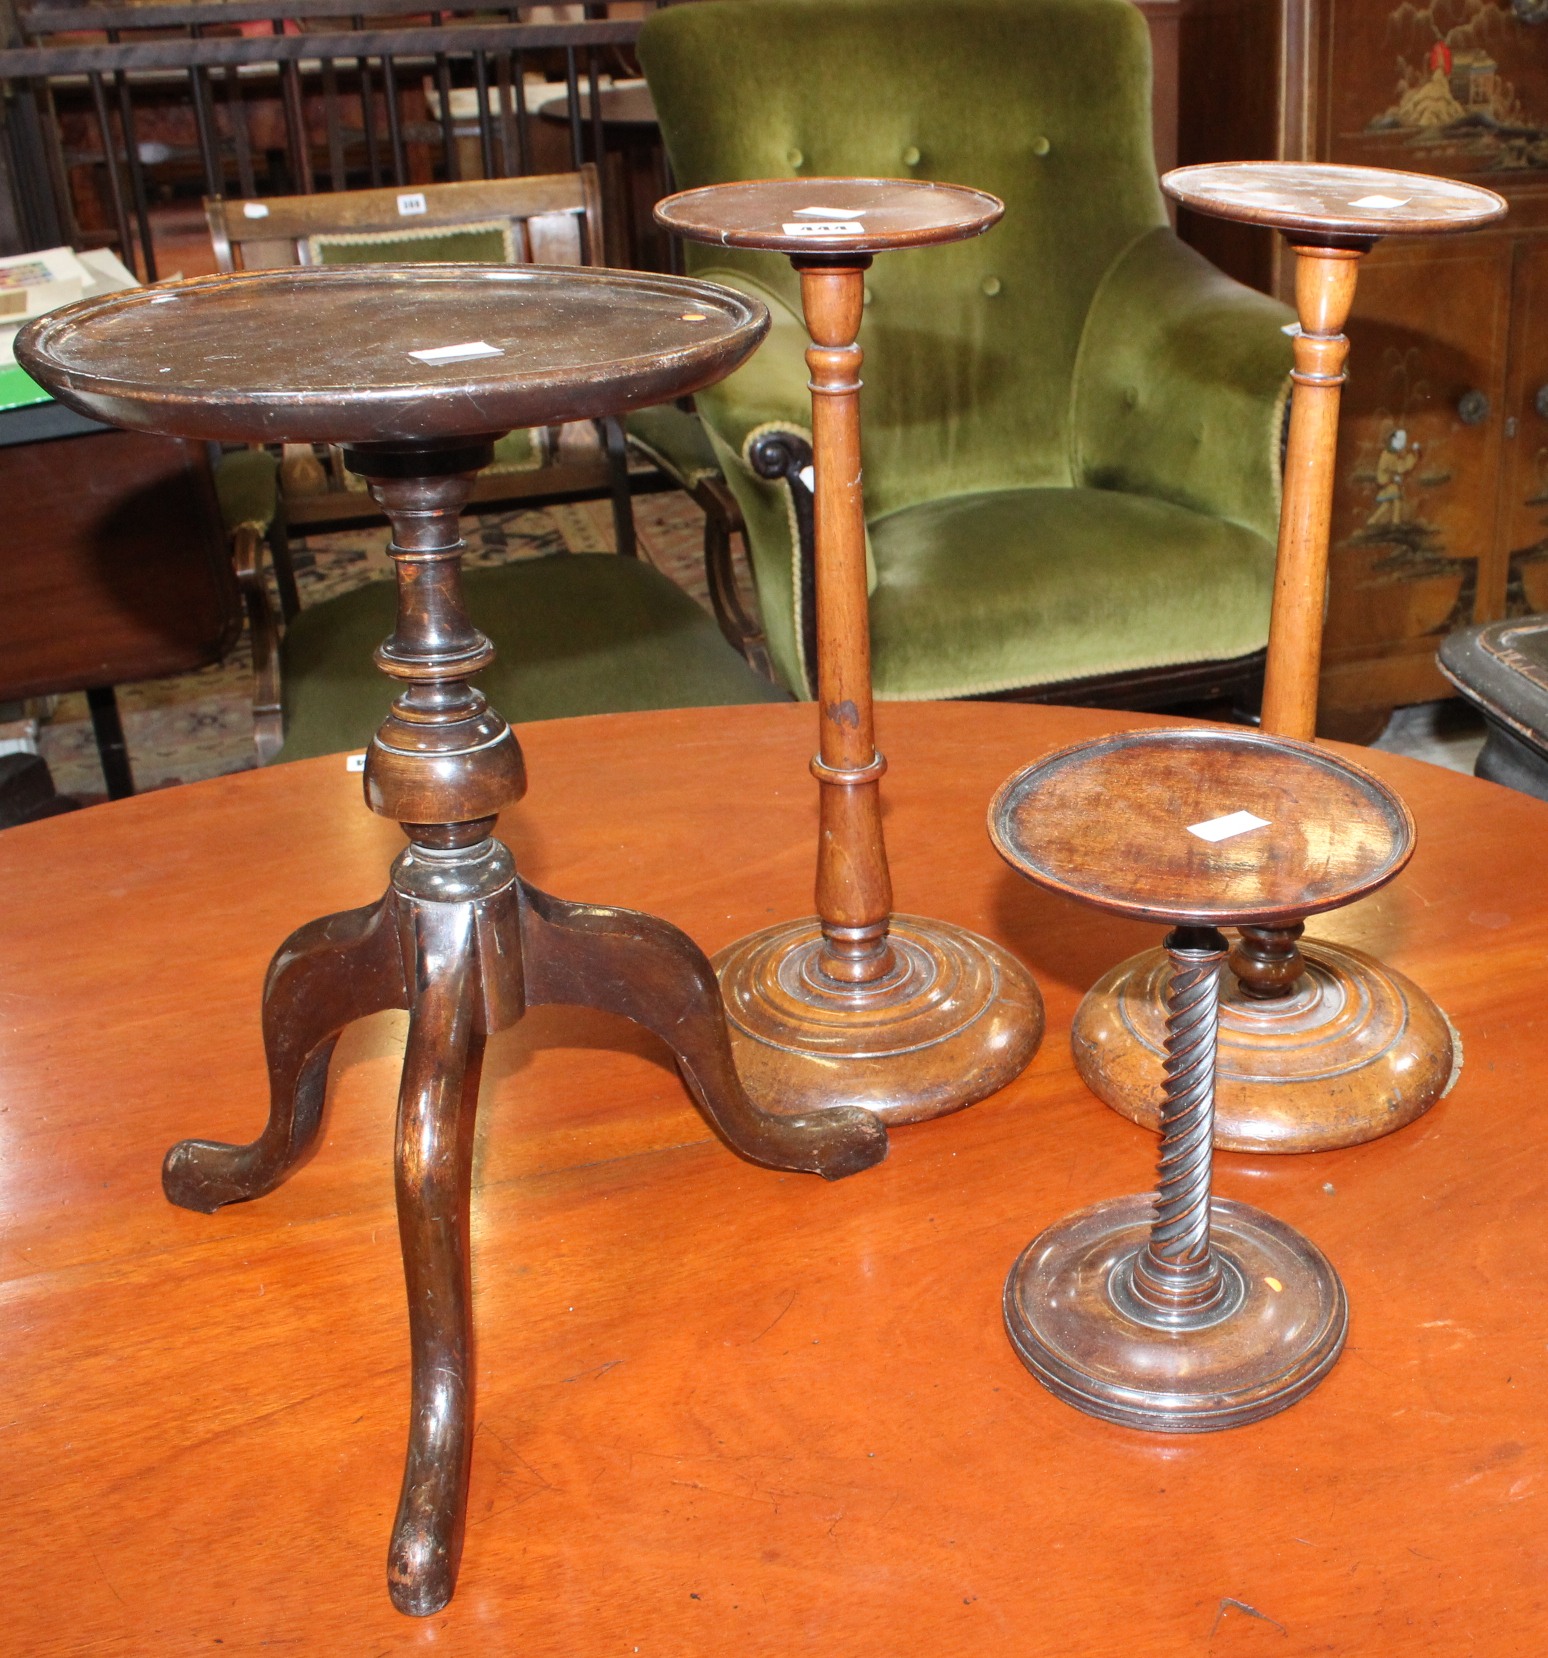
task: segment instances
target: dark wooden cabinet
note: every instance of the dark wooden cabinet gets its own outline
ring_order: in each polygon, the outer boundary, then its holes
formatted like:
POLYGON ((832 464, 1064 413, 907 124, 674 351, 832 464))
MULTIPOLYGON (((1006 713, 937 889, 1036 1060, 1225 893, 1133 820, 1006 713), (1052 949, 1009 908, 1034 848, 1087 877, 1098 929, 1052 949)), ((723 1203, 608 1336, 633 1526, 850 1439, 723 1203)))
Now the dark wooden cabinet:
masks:
MULTIPOLYGON (((1350 327, 1352 348, 1339 445, 1322 703, 1328 733, 1356 736, 1372 731, 1393 705, 1449 694, 1433 658, 1442 637, 1458 624, 1548 608, 1548 9, 1535 0, 1431 0, 1186 0, 1179 26, 1179 154, 1182 161, 1279 158, 1391 167, 1461 178, 1498 190, 1511 201, 1502 227, 1465 238, 1383 243, 1365 262, 1350 327)), ((1182 234, 1235 276, 1289 298, 1290 259, 1268 234, 1183 214, 1182 234)))

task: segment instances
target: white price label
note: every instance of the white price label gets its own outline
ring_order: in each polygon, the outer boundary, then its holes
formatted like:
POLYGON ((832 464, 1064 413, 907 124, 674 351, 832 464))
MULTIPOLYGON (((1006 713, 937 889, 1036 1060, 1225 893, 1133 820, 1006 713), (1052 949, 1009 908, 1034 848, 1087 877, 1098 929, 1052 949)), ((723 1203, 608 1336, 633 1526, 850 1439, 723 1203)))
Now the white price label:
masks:
POLYGON ((425 363, 435 365, 481 358, 496 357, 504 354, 503 349, 481 341, 477 341, 411 351, 410 356, 425 363))
POLYGON ((243 210, 244 216, 249 219, 260 219, 268 217, 270 213, 269 207, 261 202, 250 201, 243 204, 243 210))
POLYGON ((427 212, 427 204, 425 196, 422 192, 410 192, 397 195, 397 210, 400 216, 411 216, 422 215, 427 212))
POLYGON ((1217 843, 1269 825, 1270 820, 1265 820, 1245 810, 1240 811, 1188 826, 1187 832, 1207 842, 1217 843))
POLYGON ((839 236, 850 236, 863 234, 865 227, 857 221, 813 221, 809 222, 784 223, 781 229, 786 236, 794 238, 827 238, 839 236))

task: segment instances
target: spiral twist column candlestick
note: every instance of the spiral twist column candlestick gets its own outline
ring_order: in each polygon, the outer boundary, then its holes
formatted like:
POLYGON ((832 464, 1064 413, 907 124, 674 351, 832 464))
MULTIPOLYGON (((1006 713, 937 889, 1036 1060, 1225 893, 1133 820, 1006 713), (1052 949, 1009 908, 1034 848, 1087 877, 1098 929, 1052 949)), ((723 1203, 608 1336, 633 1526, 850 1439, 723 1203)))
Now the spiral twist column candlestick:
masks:
POLYGON ((1007 1333, 1024 1365, 1057 1396, 1102 1419, 1153 1431, 1198 1432, 1237 1426, 1284 1409, 1314 1388, 1339 1357, 1347 1325, 1347 1304, 1337 1274, 1314 1244, 1274 1216, 1211 1194, 1221 975, 1229 950, 1220 923, 1261 929, 1294 903, 1311 912, 1374 890, 1397 874, 1412 849, 1412 824, 1400 801, 1372 777, 1313 747, 1251 733, 1200 729, 1132 732, 1062 750, 1009 779, 990 809, 991 836, 1015 869, 1050 889, 1126 916, 1176 923, 1163 947, 1165 1029, 1155 1067, 1162 1128, 1155 1194, 1104 1201, 1057 1221, 1029 1244, 1008 1273, 1002 1302, 1007 1333))

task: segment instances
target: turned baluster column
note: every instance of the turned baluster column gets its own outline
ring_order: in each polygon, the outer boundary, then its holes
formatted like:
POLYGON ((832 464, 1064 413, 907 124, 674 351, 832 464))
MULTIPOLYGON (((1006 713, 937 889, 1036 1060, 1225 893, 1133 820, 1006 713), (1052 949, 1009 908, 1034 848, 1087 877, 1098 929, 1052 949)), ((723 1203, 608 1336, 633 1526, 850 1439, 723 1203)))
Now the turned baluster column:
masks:
POLYGON ((499 810, 525 793, 524 763, 510 726, 467 681, 495 658, 492 644, 470 621, 462 593, 461 564, 464 547, 457 519, 477 471, 492 458, 492 443, 483 439, 440 450, 350 450, 345 463, 364 476, 393 526, 390 548, 399 587, 395 631, 374 653, 377 666, 404 686, 368 749, 364 785, 370 809, 400 822, 413 845, 442 850, 473 846, 487 837, 499 810))
POLYGON ((824 942, 817 964, 830 978, 850 984, 868 984, 888 972, 892 956, 887 937, 892 895, 881 820, 879 785, 886 766, 874 743, 859 407, 861 352, 857 339, 863 308, 863 272, 871 260, 865 257, 843 266, 801 266, 802 307, 814 345, 806 352, 812 394, 815 533, 823 552, 815 571, 818 645, 819 754, 811 764, 821 790, 815 902, 824 942))
MULTIPOLYGON (((1293 344, 1292 397, 1284 471, 1280 532, 1260 727, 1269 733, 1310 741, 1315 738, 1340 403, 1350 345, 1343 331, 1353 303, 1360 260, 1371 244, 1334 247, 1291 241, 1296 255, 1296 299, 1299 321, 1293 344)), ((1244 996, 1254 1001, 1271 1001, 1291 995, 1305 968, 1297 941, 1305 928, 1299 923, 1283 928, 1263 927, 1244 932, 1229 960, 1244 996)))
MULTIPOLYGON (((859 405, 862 352, 857 342, 873 255, 972 238, 995 224, 1004 208, 996 199, 961 187, 919 181, 802 178, 717 185, 680 193, 656 205, 657 220, 686 236, 716 246, 780 252, 798 273, 807 332, 813 468, 812 585, 798 596, 815 598, 819 743, 811 768, 820 789, 814 916, 767 925, 721 949, 714 960, 729 1015, 740 1074, 753 1100, 778 1113, 862 1106, 891 1122, 912 1122, 958 1109, 1009 1081, 1029 1059, 1042 1032, 1042 1001, 1026 969, 996 943, 951 923, 894 911, 882 825, 880 783, 887 766, 875 746, 859 405)), ((752 436, 765 443, 790 428, 774 421, 752 436)))

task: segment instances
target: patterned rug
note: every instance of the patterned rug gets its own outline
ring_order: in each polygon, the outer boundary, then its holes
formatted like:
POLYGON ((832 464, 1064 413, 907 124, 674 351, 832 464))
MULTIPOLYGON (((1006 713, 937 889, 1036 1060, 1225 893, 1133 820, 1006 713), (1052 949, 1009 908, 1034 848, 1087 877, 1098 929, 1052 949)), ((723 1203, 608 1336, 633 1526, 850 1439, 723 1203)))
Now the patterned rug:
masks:
MULTIPOLYGON (((223 662, 197 673, 116 687, 136 789, 144 791, 254 767, 251 650, 246 634, 223 662)), ((468 567, 492 566, 516 560, 612 550, 611 503, 598 501, 466 516, 463 522, 468 567)), ((370 581, 392 579, 386 523, 292 539, 292 554, 303 607, 370 581)), ((709 609, 702 560, 703 514, 688 496, 676 491, 636 497, 634 510, 640 554, 709 609)), ((84 694, 59 697, 38 731, 38 747, 49 766, 58 792, 84 800, 104 799, 104 785, 84 694)))

